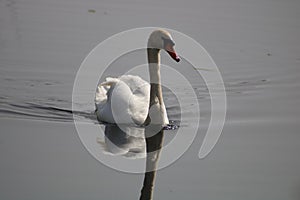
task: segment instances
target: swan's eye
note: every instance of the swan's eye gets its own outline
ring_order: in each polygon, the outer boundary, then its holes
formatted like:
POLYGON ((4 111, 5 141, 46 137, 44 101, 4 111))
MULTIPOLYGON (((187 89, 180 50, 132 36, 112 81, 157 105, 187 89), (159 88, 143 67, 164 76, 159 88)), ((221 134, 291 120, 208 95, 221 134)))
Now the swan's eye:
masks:
POLYGON ((166 45, 170 45, 170 43, 173 47, 175 45, 174 41, 170 39, 162 37, 162 39, 164 43, 164 48, 166 45))

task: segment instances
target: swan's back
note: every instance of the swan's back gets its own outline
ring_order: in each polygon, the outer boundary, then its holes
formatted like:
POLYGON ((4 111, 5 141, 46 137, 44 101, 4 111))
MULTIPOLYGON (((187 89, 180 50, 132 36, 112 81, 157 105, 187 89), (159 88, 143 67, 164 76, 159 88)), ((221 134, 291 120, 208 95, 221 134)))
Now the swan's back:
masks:
POLYGON ((99 121, 104 121, 110 123, 136 124, 140 125, 143 124, 146 119, 148 113, 150 90, 150 85, 145 81, 138 76, 128 75, 124 75, 118 78, 107 78, 105 82, 102 83, 98 86, 95 98, 96 108, 96 113, 99 121))

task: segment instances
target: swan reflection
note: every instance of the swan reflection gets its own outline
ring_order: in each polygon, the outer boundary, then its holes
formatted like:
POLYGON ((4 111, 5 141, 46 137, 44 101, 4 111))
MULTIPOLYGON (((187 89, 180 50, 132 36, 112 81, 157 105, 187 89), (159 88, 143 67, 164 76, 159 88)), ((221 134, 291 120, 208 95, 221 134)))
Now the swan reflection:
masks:
POLYGON ((146 156, 146 149, 145 132, 145 128, 141 127, 131 126, 121 126, 121 129, 118 125, 114 124, 107 124, 109 125, 105 125, 105 129, 104 132, 105 136, 104 138, 104 142, 98 138, 97 142, 102 145, 104 153, 114 155, 122 156, 128 158, 136 159, 141 158, 145 158, 146 156))
POLYGON ((115 124, 105 125, 105 129, 104 131, 105 137, 104 141, 97 138, 97 142, 103 146, 103 151, 107 154, 122 156, 128 158, 133 159, 146 158, 146 167, 144 175, 144 179, 140 197, 141 200, 152 199, 156 173, 157 165, 162 146, 164 131, 162 126, 157 126, 149 125, 145 127, 127 126, 119 126, 115 124), (156 134, 153 134, 155 130, 156 134))

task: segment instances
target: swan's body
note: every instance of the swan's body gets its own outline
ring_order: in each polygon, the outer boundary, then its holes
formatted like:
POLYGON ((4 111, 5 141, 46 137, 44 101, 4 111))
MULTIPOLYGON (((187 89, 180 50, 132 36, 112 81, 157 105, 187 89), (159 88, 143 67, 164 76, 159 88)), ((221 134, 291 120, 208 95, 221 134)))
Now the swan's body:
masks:
MULTIPOLYGON (((96 96, 95 100, 97 108, 96 115, 97 113, 98 120, 103 121, 110 123, 133 124, 142 125, 145 121, 147 117, 149 108, 150 92, 150 84, 138 76, 128 75, 124 75, 118 78, 113 78, 109 77, 105 79, 107 81, 100 84, 97 89, 96 96)), ((162 107, 164 115, 164 124, 168 124, 169 122, 166 112, 165 106, 163 103, 162 107)))
POLYGON ((144 80, 137 76, 129 75, 124 75, 118 78, 106 78, 106 81, 102 83, 98 86, 95 99, 96 109, 96 113, 98 120, 110 123, 125 124, 132 124, 141 125, 149 120, 154 124, 158 124, 165 125, 169 123, 166 110, 162 96, 160 74, 160 49, 165 49, 178 63, 179 59, 173 48, 174 43, 169 33, 162 30, 156 30, 150 36, 148 42, 148 57, 150 80, 150 84, 144 80))

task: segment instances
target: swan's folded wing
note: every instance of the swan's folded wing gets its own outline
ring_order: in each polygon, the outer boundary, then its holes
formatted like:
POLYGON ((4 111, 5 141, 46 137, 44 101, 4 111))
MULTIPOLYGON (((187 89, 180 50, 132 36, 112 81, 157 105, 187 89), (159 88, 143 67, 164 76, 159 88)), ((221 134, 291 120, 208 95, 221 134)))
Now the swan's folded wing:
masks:
POLYGON ((102 121, 113 123, 132 123, 140 125, 140 124, 144 123, 148 113, 150 90, 150 85, 144 80, 137 76, 128 75, 124 75, 118 78, 107 78, 105 82, 101 83, 98 87, 95 99, 97 110, 97 117, 102 121))
POLYGON ((98 85, 97 90, 95 96, 95 104, 99 106, 99 104, 103 104, 106 103, 109 95, 109 91, 115 84, 119 82, 120 81, 116 78, 113 78, 110 77, 106 78, 106 81, 98 85))
POLYGON ((141 77, 132 75, 124 75, 120 77, 120 80, 124 82, 130 89, 134 95, 145 96, 145 95, 149 95, 150 91, 150 87, 149 83, 142 79, 141 77))

